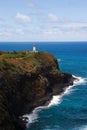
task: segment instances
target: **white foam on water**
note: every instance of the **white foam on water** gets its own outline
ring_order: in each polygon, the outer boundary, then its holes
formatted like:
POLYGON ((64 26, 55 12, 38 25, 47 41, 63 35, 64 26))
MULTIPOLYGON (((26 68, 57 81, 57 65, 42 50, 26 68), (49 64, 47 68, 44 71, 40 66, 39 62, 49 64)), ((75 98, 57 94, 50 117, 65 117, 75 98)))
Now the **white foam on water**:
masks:
POLYGON ((36 108, 31 112, 33 113, 27 114, 22 116, 22 120, 27 118, 26 123, 26 127, 29 127, 29 123, 30 124, 36 121, 37 121, 38 117, 38 112, 39 112, 43 109, 47 109, 49 107, 47 106, 40 106, 36 108))
POLYGON ((87 124, 86 126, 78 127, 80 128, 76 128, 73 130, 87 130, 87 124))
MULTIPOLYGON (((22 119, 27 118, 27 119, 26 122, 27 120, 26 126, 29 127, 29 123, 30 124, 36 121, 37 121, 38 117, 38 112, 42 110, 43 109, 47 109, 52 106, 60 104, 62 102, 62 98, 65 94, 69 94, 71 92, 71 88, 78 85, 86 83, 86 80, 84 78, 78 77, 77 77, 73 75, 73 76, 76 80, 75 79, 73 85, 70 86, 65 89, 64 93, 60 94, 62 95, 53 96, 53 97, 49 104, 47 105, 49 106, 40 106, 36 108, 32 111, 32 113, 21 116, 24 118, 22 119)), ((87 130, 87 129, 83 129, 86 130, 87 130)))
POLYGON ((61 62, 61 59, 57 59, 58 62, 61 62))
POLYGON ((53 96, 52 100, 51 101, 48 106, 49 108, 51 106, 60 104, 62 100, 62 97, 66 94, 68 94, 72 91, 71 88, 78 85, 86 83, 85 79, 80 77, 77 77, 73 75, 73 76, 75 79, 73 83, 74 84, 69 86, 65 89, 64 93, 60 94, 62 95, 53 96))
POLYGON ((87 130, 87 126, 83 126, 85 127, 78 129, 81 130, 87 130))
POLYGON ((75 80, 74 81, 74 86, 81 85, 82 84, 86 84, 87 82, 87 78, 77 77, 73 75, 72 76, 77 79, 75 80))
POLYGON ((54 105, 60 104, 61 102, 62 95, 57 95, 59 96, 53 96, 52 100, 51 101, 48 106, 49 107, 53 106, 54 105))

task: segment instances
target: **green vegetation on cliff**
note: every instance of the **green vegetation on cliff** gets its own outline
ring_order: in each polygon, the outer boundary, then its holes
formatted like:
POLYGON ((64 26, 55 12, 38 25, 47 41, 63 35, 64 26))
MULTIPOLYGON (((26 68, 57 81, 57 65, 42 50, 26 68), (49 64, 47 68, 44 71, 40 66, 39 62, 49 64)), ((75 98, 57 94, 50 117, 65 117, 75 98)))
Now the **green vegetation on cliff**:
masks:
POLYGON ((34 108, 38 106, 43 105, 49 101, 55 93, 56 94, 60 94, 69 83, 71 83, 70 80, 72 77, 71 75, 67 74, 61 73, 58 66, 57 61, 53 56, 45 52, 39 52, 35 53, 28 51, 14 52, 16 51, 9 53, 0 51, 0 129, 3 130, 20 130, 25 129, 25 123, 20 119, 20 115, 21 116, 24 114, 30 113, 34 108))

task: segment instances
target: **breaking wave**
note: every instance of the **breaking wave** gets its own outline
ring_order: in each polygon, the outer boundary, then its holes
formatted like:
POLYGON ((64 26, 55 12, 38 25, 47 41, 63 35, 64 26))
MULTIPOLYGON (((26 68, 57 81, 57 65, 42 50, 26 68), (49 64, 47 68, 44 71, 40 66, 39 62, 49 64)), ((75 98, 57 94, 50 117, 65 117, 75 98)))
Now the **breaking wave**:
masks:
POLYGON ((27 123, 26 124, 27 127, 29 127, 29 124, 34 123, 36 120, 37 122, 38 116, 38 112, 42 110, 43 109, 47 109, 52 106, 60 104, 62 101, 62 97, 65 95, 70 93, 71 92, 71 88, 78 85, 85 84, 86 83, 86 79, 85 78, 77 77, 73 75, 73 76, 76 80, 75 79, 73 84, 74 85, 72 85, 65 89, 65 90, 61 95, 53 96, 53 97, 49 104, 47 105, 49 106, 40 106, 36 108, 32 111, 32 113, 24 115, 22 117, 23 120, 26 120, 27 123))

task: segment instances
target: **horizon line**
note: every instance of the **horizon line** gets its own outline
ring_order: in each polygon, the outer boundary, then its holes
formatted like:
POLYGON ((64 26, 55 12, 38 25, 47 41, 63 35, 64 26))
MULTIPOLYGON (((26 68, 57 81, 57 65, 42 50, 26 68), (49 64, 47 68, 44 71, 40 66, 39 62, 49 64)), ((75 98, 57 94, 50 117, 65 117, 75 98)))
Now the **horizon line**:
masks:
POLYGON ((17 43, 15 42, 19 43, 17 42, 21 43, 25 43, 23 42, 30 43, 38 43, 36 42, 41 43, 41 42, 44 43, 50 43, 48 42, 52 43, 55 42, 56 43, 60 43, 73 42, 73 43, 76 42, 87 42, 87 41, 0 41, 0 43, 15 43, 13 42, 17 43))

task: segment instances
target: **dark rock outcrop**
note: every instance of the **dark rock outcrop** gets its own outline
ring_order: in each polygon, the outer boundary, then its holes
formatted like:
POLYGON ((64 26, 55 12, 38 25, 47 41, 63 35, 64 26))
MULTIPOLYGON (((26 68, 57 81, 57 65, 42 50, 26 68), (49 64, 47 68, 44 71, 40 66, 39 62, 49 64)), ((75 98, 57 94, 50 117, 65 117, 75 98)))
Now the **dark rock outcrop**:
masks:
POLYGON ((73 80, 74 80, 71 74, 61 73, 56 59, 52 56, 50 54, 41 52, 33 53, 26 54, 25 52, 21 52, 19 56, 19 53, 11 54, 9 53, 1 54, 0 59, 0 130, 24 130, 25 128, 26 122, 22 121, 20 117, 25 114, 30 113, 35 107, 39 106, 44 105, 49 101, 50 101, 53 95, 55 95, 59 94, 63 92, 65 88, 71 84, 73 84, 73 80))

